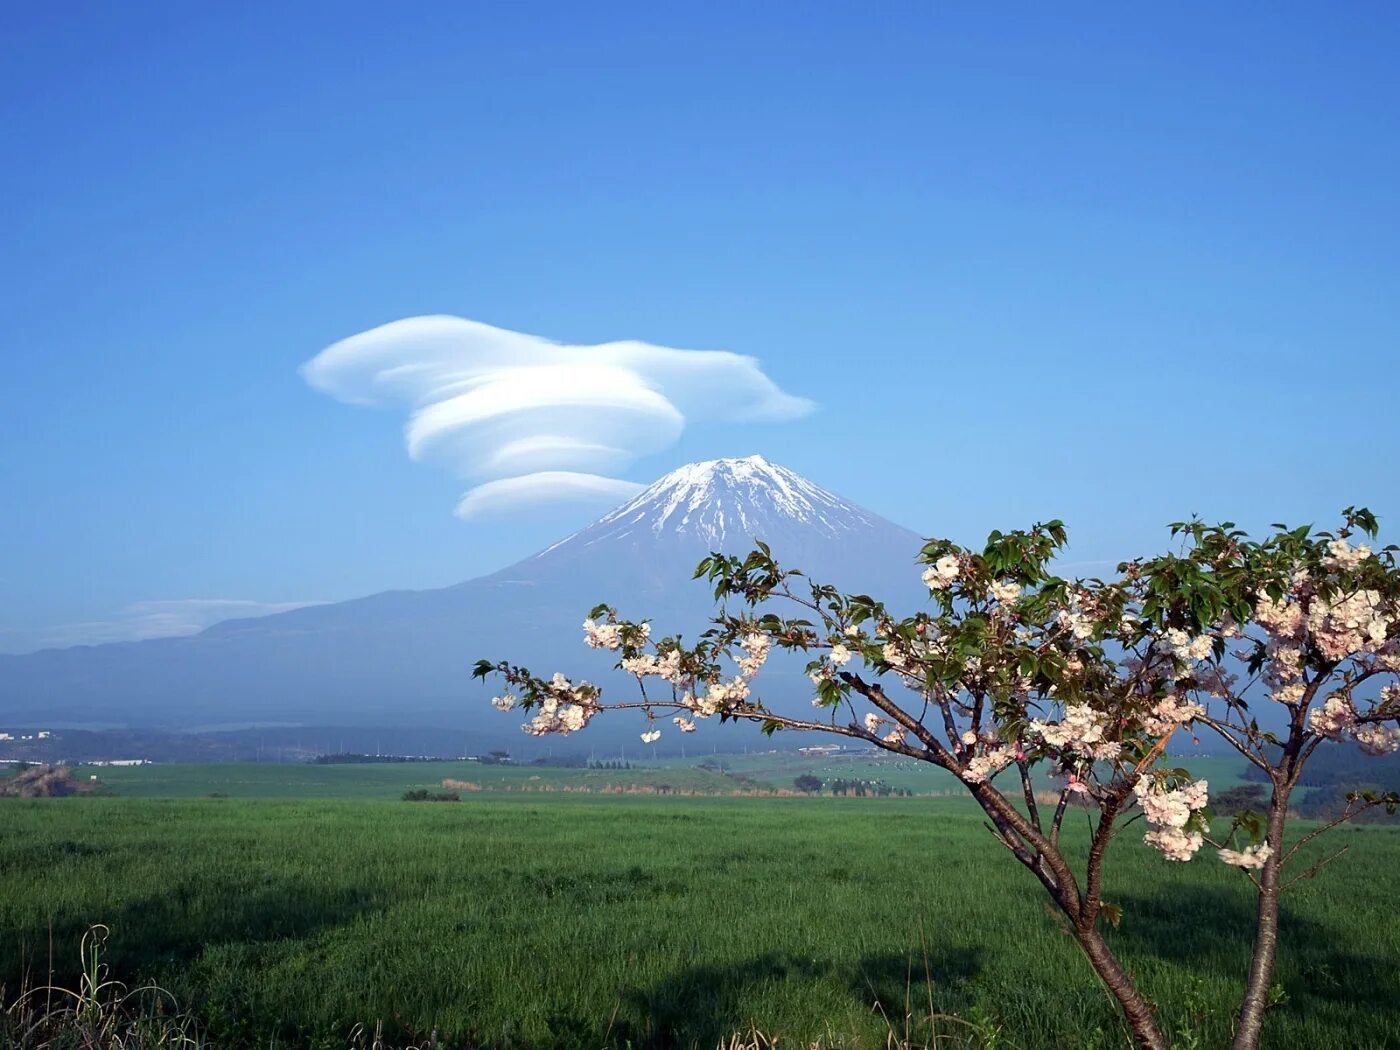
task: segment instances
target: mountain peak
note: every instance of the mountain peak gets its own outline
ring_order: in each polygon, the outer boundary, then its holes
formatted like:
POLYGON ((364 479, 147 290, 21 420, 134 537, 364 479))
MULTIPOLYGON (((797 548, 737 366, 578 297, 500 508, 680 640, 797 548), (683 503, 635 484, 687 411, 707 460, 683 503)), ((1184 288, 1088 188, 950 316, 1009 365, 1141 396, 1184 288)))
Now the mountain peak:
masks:
POLYGON ((550 548, 545 554, 567 547, 593 546, 602 541, 647 535, 685 541, 708 550, 749 545, 755 538, 773 542, 800 531, 806 539, 818 536, 830 539, 866 530, 881 523, 879 518, 786 468, 755 454, 744 458, 726 458, 691 463, 671 471, 594 524, 550 548))
MULTIPOLYGON (((134 724, 194 725, 215 722, 270 720, 339 724, 438 725, 444 706, 458 707, 464 689, 463 655, 504 655, 571 673, 582 611, 604 598, 629 611, 645 612, 670 629, 702 624, 713 614, 712 588, 690 580, 695 563, 714 550, 741 556, 763 539, 785 567, 800 568, 816 580, 914 607, 928 597, 913 559, 922 543, 917 535, 831 493, 784 466, 751 456, 688 464, 662 477, 619 508, 554 547, 490 575, 434 591, 397 591, 217 626, 199 635, 0 658, 0 709, 18 723, 110 721, 115 711, 134 724)), ((500 731, 485 711, 468 723, 484 742, 500 731)), ((801 698, 808 683, 794 673, 791 689, 801 698)))

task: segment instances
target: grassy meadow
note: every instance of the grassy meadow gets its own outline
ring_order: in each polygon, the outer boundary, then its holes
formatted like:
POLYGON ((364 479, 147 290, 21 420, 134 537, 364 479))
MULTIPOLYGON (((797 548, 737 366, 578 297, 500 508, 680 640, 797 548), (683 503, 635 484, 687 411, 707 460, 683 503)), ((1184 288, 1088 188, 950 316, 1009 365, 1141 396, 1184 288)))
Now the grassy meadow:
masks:
MULTIPOLYGON (((923 795, 962 795, 961 785, 948 773, 930 765, 883 754, 857 753, 834 757, 808 757, 791 751, 757 752, 639 763, 629 769, 587 769, 528 765, 493 765, 467 761, 342 764, 265 763, 163 764, 134 767, 80 767, 75 771, 81 781, 96 775, 104 793, 130 798, 196 798, 214 795, 235 798, 323 798, 394 799, 413 789, 439 790, 445 779, 469 784, 485 793, 548 792, 602 793, 628 789, 717 794, 792 791, 795 777, 810 773, 828 783, 838 779, 877 782, 923 795), (707 760, 723 769, 699 765, 707 760)), ((1194 757, 1181 760, 1218 790, 1240 783, 1241 761, 1223 757, 1194 757)))
MULTIPOLYGON (((76 978, 78 937, 93 922, 111 927, 108 959, 117 977, 156 980, 176 995, 220 1046, 343 1046, 353 1025, 381 1021, 397 1039, 423 1039, 434 1029, 453 1045, 707 1047, 750 1025, 789 1040, 875 1048, 895 1033, 986 1046, 963 1021, 926 1022, 930 1009, 1002 1030, 1003 1045, 1030 1048, 1122 1045, 1113 1008, 1027 875, 989 837, 973 804, 960 798, 711 798, 504 791, 607 771, 496 769, 503 782, 454 804, 399 802, 398 793, 461 772, 420 766, 242 766, 103 770, 110 796, 5 801, 0 812, 0 982, 76 978)), ((1343 1049, 1400 1045, 1400 928, 1393 905, 1400 878, 1400 834, 1380 827, 1333 832, 1350 853, 1287 897, 1280 974, 1289 1001, 1270 1015, 1267 1046, 1343 1049)), ((1206 857, 1184 866, 1165 862, 1130 832, 1115 850, 1105 895, 1125 910, 1115 941, 1186 1046, 1223 1046, 1243 971, 1253 906, 1245 878, 1206 857)), ((763 777, 765 756, 728 756, 732 773, 763 777)))

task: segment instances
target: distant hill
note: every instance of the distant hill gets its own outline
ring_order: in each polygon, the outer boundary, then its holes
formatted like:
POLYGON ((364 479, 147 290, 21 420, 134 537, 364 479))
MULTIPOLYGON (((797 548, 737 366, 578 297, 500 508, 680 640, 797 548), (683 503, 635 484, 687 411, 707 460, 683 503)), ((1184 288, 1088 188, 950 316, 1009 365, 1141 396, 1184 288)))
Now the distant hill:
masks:
MULTIPOLYGON (((395 591, 258 618, 226 621, 193 636, 0 656, 0 719, 18 724, 93 723, 176 728, 223 723, 279 722, 321 725, 452 726, 477 733, 482 746, 523 745, 515 719, 490 709, 483 686, 469 680, 470 667, 478 657, 503 658, 599 680, 607 679, 607 657, 582 647, 579 625, 591 605, 609 600, 628 615, 653 617, 660 631, 698 633, 712 608, 709 590, 690 578, 696 562, 712 550, 744 554, 758 538, 769 543, 780 560, 822 579, 912 605, 924 596, 914 561, 921 537, 837 496, 787 469, 755 456, 690 464, 665 476, 593 524, 536 555, 490 575, 433 591, 395 591)), ((795 710, 810 701, 808 685, 792 661, 759 679, 765 701, 795 710)), ((588 736, 634 731, 631 722, 620 716, 599 721, 588 736)))

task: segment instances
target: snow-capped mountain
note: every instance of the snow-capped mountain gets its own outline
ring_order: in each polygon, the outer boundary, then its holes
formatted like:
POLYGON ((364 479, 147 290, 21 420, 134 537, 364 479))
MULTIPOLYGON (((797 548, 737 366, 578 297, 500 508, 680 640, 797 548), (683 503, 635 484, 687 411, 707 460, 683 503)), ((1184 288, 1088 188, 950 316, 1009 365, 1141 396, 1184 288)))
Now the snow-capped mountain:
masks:
POLYGON ((891 569, 899 565, 901 577, 917 578, 910 568, 921 541, 918 536, 826 490, 793 471, 755 455, 740 459, 720 459, 690 464, 669 473, 596 522, 532 557, 494 575, 491 579, 573 581, 575 586, 601 587, 619 584, 624 597, 662 592, 668 599, 707 598, 704 589, 685 585, 699 559, 714 551, 744 555, 761 539, 769 545, 780 562, 846 586, 871 588, 890 583, 891 569))
POLYGON ((175 726, 265 720, 314 724, 479 725, 508 740, 511 727, 479 700, 480 687, 469 681, 469 667, 479 657, 504 658, 599 679, 608 669, 579 644, 579 624, 591 605, 608 600, 633 617, 651 616, 662 633, 700 631, 712 606, 709 588, 690 579, 697 561, 714 550, 742 555, 760 538, 770 545, 779 561, 821 580, 899 600, 918 600, 918 535, 859 507, 785 468, 752 456, 691 464, 672 472, 596 522, 538 554, 493 574, 440 590, 388 592, 350 601, 218 624, 197 635, 0 657, 0 711, 10 722, 79 721, 175 726))
POLYGON ((641 533, 659 537, 667 533, 694 537, 714 550, 736 537, 745 542, 757 537, 771 543, 800 531, 832 539, 889 524, 786 468, 772 464, 759 455, 740 459, 720 459, 690 464, 671 472, 586 529, 549 549, 553 550, 575 544, 589 546, 641 533))

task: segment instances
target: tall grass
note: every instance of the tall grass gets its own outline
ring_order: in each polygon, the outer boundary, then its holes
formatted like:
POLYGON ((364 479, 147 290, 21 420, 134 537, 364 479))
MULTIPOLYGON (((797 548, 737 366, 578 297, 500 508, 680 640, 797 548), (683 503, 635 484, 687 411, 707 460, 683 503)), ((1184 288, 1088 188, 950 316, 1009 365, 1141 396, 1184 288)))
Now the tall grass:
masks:
POLYGON ((9 1050, 198 1050, 204 1046, 193 1019, 177 1010, 169 993, 150 984, 132 989, 110 977, 103 953, 109 930, 98 924, 83 934, 78 951, 80 971, 76 987, 53 986, 22 987, 12 1003, 0 1012, 0 1045, 9 1050))
MULTIPOLYGON (((169 989, 221 1046, 346 1046, 346 1033, 381 1022, 395 1043, 424 1042, 434 1033, 452 1045, 713 1047, 743 1031, 760 1031, 787 1044, 883 1048, 894 1031, 911 1044, 982 1045, 967 1023, 1026 1048, 1121 1045, 1116 1015, 1074 946, 1045 911, 1038 888, 1001 853, 970 805, 954 799, 784 800, 569 796, 465 797, 445 807, 391 801, 87 798, 6 802, 0 854, 0 980, 12 988, 46 971, 48 944, 73 943, 96 920, 109 924, 112 971, 169 989)), ((1287 898, 1279 979, 1289 999, 1269 1017, 1265 1045, 1336 1050, 1393 1046, 1400 1027, 1399 833, 1368 827, 1337 832, 1352 852, 1287 898)), ((1128 836, 1115 851, 1105 896, 1125 909, 1114 944, 1163 1010, 1167 1027, 1211 1047, 1225 1041, 1245 966, 1253 906, 1245 879, 1211 860, 1170 865, 1128 836)), ((78 968, 60 960, 54 980, 72 986, 82 978, 78 968)))

